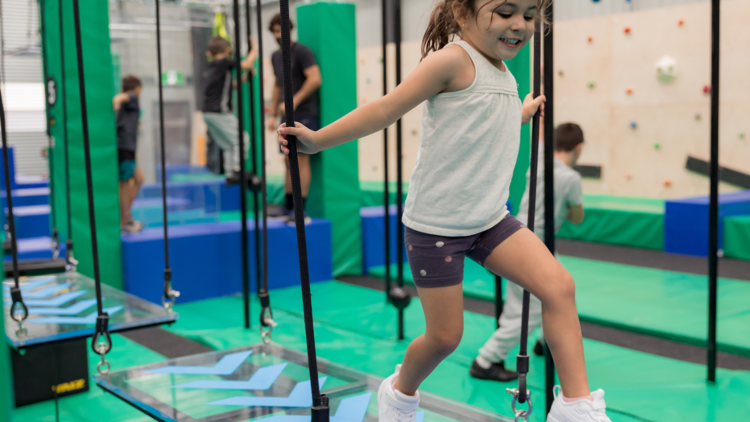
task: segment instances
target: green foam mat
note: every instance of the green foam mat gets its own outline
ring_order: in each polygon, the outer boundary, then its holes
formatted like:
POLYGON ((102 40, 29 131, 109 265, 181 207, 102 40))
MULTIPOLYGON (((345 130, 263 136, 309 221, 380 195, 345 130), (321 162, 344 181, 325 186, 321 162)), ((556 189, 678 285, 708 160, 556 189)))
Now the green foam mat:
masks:
MULTIPOLYGON (((559 259, 576 279, 576 300, 581 320, 641 333, 653 335, 703 347, 707 336, 707 277, 698 275, 564 256, 559 259)), ((747 300, 750 295, 750 283, 745 281, 719 278, 718 343, 719 350, 750 357, 750 304, 747 300)), ((494 275, 468 259, 465 271, 464 292, 467 296, 490 301, 495 300, 494 275)), ((369 274, 376 277, 383 277, 384 267, 370 268, 369 274)), ((405 283, 413 284, 411 273, 407 266, 404 272, 405 283)), ((397 273, 396 267, 392 266, 392 275, 397 273)))
POLYGON ((561 238, 650 249, 663 250, 664 246, 664 225, 665 201, 661 199, 613 196, 609 195, 584 195, 585 218, 582 224, 574 225, 568 222, 564 223, 557 236, 561 238))
MULTIPOLYGON (((657 420, 703 421, 738 420, 750 413, 750 403, 745 398, 750 391, 750 372, 719 370, 719 383, 711 386, 705 384, 705 366, 665 358, 589 340, 584 340, 591 388, 604 388, 607 392, 607 401, 613 421, 657 420)), ((395 364, 400 363, 408 343, 395 340, 397 315, 394 309, 384 304, 384 295, 379 292, 338 282, 317 283, 312 286, 317 347, 319 356, 365 372, 384 377, 392 373, 395 364)), ((466 312, 464 337, 457 351, 438 367, 422 386, 423 390, 494 412, 509 415, 509 401, 505 389, 513 384, 476 380, 468 376, 468 366, 494 328, 493 318, 466 312)), ((259 342, 257 327, 248 331, 242 328, 241 297, 229 297, 178 305, 181 320, 169 329, 175 333, 188 336, 218 349, 226 349, 259 342)), ((274 341, 292 349, 306 350, 300 291, 298 287, 271 291, 274 315, 279 325, 274 331, 274 341)), ((424 332, 424 319, 419 301, 415 299, 405 313, 407 339, 412 339, 424 332)), ((543 357, 533 357, 529 383, 541 409, 543 405, 543 357)), ((543 411, 532 415, 532 421, 544 421, 543 411)))
MULTIPOLYGON (((99 356, 93 353, 89 347, 88 354, 90 378, 89 382, 90 390, 86 392, 65 397, 59 400, 60 422, 144 422, 153 420, 124 402, 98 388, 92 377, 97 372, 96 365, 100 360, 99 356)), ((154 362, 165 359, 162 355, 154 352, 120 335, 112 334, 113 347, 107 358, 113 369, 117 369, 154 362)), ((17 408, 13 412, 13 421, 55 422, 55 402, 51 400, 17 408)))
POLYGON ((750 260, 750 215, 728 217, 724 219, 724 232, 723 249, 725 257, 746 260, 750 260))

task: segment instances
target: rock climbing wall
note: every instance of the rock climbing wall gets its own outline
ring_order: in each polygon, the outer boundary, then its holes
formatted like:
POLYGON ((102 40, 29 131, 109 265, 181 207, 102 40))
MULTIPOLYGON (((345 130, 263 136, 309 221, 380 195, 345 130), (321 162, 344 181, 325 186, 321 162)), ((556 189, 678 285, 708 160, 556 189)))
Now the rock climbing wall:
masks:
MULTIPOLYGON (((602 166, 602 179, 584 179, 584 192, 655 197, 675 197, 708 194, 708 177, 685 170, 688 155, 708 161, 710 144, 710 2, 693 4, 556 23, 555 29, 555 123, 571 121, 581 125, 587 141, 579 164, 602 166)), ((745 75, 750 63, 750 30, 745 19, 750 15, 750 2, 743 0, 724 0, 722 4, 720 114, 720 165, 746 173, 750 172, 750 109, 743 97, 750 89, 750 80, 745 75)), ((722 182, 721 191, 728 192, 740 189, 722 182)))

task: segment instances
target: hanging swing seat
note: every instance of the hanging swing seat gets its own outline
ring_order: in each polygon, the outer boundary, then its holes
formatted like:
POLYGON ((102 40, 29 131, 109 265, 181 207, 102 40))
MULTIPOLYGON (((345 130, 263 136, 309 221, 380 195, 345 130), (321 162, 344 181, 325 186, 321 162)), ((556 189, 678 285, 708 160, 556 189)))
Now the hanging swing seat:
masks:
MULTIPOLYGON (((220 422, 224 421, 309 422, 311 401, 309 376, 306 354, 271 343, 178 358, 148 365, 114 371, 108 374, 95 376, 97 385, 156 420, 168 422, 220 422)), ((323 392, 330 397, 331 422, 368 422, 377 420, 377 391, 382 379, 318 358, 319 381, 323 392)), ((464 421, 471 422, 508 421, 512 419, 427 393, 421 393, 421 399, 416 421, 464 421)))

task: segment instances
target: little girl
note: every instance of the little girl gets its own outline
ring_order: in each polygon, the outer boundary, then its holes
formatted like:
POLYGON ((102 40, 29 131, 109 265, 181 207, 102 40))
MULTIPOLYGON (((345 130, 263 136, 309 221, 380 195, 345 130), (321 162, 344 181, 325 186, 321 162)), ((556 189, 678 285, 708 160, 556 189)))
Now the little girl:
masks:
POLYGON ((465 256, 471 258, 491 271, 520 285, 541 300, 545 336, 557 366, 562 392, 557 392, 548 422, 611 421, 606 415, 603 391, 590 392, 586 374, 581 331, 575 303, 575 287, 572 277, 549 252, 540 239, 510 215, 505 205, 520 143, 521 124, 527 124, 542 105, 545 97, 519 99, 516 81, 503 62, 511 59, 532 39, 535 23, 552 0, 441 0, 432 13, 422 44, 422 61, 406 80, 387 95, 353 111, 339 120, 315 132, 296 122, 296 128, 279 127, 281 148, 288 154, 287 135, 297 136, 298 152, 312 154, 366 136, 389 126, 411 109, 424 102, 421 145, 411 180, 403 218, 408 259, 426 318, 426 332, 409 345, 402 364, 381 385, 378 396, 380 422, 414 422, 419 402, 418 385, 459 345, 463 330, 462 282, 465 256), (461 40, 449 42, 455 36, 461 40))

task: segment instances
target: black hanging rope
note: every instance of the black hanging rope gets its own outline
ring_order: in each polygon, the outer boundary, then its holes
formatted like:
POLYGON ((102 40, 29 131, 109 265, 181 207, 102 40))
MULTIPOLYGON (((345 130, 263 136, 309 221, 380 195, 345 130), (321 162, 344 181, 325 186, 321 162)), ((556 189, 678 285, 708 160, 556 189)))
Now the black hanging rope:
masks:
POLYGON ((61 120, 63 136, 64 146, 65 181, 66 201, 67 230, 66 251, 67 270, 74 271, 77 263, 74 257, 73 248, 72 217, 71 209, 69 151, 67 120, 66 79, 65 72, 65 54, 63 16, 63 0, 58 0, 58 9, 61 65, 61 75, 60 86, 62 110, 62 116, 61 120))
POLYGON ((716 382, 717 332, 718 248, 718 230, 719 208, 718 186, 719 176, 719 114, 720 50, 720 0, 712 0, 712 16, 711 85, 711 119, 710 138, 711 152, 710 175, 709 243, 708 257, 709 265, 709 300, 707 352, 707 377, 709 382, 716 382))
MULTIPOLYGON (((530 293, 524 289, 523 298, 521 333, 520 342, 520 350, 517 356, 518 389, 507 389, 514 397, 512 406, 517 419, 528 418, 532 411, 532 407, 527 388, 527 374, 529 370, 529 358, 527 349, 530 293), (523 404, 529 400, 528 410, 516 410, 516 402, 523 404)), ((532 122, 531 156, 530 171, 528 213, 527 228, 533 232, 534 228, 539 145, 540 111, 534 115, 532 122)), ((540 95, 541 83, 541 23, 538 18, 535 23, 534 46, 534 82, 533 97, 536 98, 540 95)), ((553 71, 549 68, 548 72, 553 71)))
POLYGON ((244 130, 243 119, 244 121, 242 92, 241 88, 242 80, 241 56, 239 50, 241 46, 239 0, 233 0, 233 9, 235 41, 235 49, 234 54, 236 78, 238 86, 237 93, 238 134, 239 150, 240 178, 241 233, 241 240, 243 287, 244 317, 245 328, 250 328, 249 271, 247 213, 246 191, 247 187, 246 169, 245 167, 244 130))
POLYGON ((156 38, 157 58, 158 76, 157 74, 158 86, 159 108, 161 168, 163 230, 164 234, 164 255, 165 265, 163 274, 164 280, 162 302, 163 306, 169 311, 172 310, 176 300, 180 293, 172 289, 172 271, 170 266, 169 251, 168 219, 167 196, 166 165, 166 155, 165 138, 162 69, 160 32, 160 4, 159 0, 155 0, 156 16, 156 38))
MULTIPOLYGON (((554 96, 553 27, 553 5, 550 4, 546 12, 549 25, 545 27, 544 40, 544 63, 547 70, 544 74, 545 94, 546 98, 545 107, 544 141, 545 145, 544 152, 545 215, 545 243, 551 253, 555 255, 554 178, 554 96)), ((549 348, 545 342, 545 371, 546 413, 548 414, 554 401, 555 367, 549 348)))
MULTIPOLYGON (((271 338, 271 330, 277 325, 274 321, 270 301, 270 296, 268 290, 268 243, 267 230, 268 212, 267 208, 268 200, 267 196, 266 167, 265 129, 260 130, 260 141, 261 181, 262 203, 262 275, 263 281, 258 291, 258 295, 261 303, 260 323, 261 327, 261 334, 264 342, 270 342, 271 338)), ((263 108, 264 96, 264 88, 263 45, 261 7, 261 0, 256 0, 256 13, 258 33, 258 55, 260 62, 258 70, 259 90, 259 95, 261 107, 261 116, 264 117, 265 113, 263 108)))
MULTIPOLYGON (((390 227, 389 194, 388 137, 388 128, 383 128, 384 174, 384 232, 385 254, 385 283, 386 301, 390 302, 391 279, 390 242, 390 227)), ((387 10, 388 0, 381 0, 382 24, 382 46, 383 96, 387 95, 388 92, 387 81, 387 10)))
POLYGON ((50 211, 52 230, 52 243, 53 259, 57 259, 59 255, 59 235, 57 227, 57 223, 55 201, 54 176, 53 142, 50 124, 50 106, 49 101, 50 95, 48 83, 49 74, 48 69, 47 46, 46 40, 45 11, 45 2, 40 0, 40 32, 42 32, 42 53, 44 84, 46 104, 45 108, 46 126, 46 133, 48 140, 48 148, 47 156, 49 164, 49 185, 50 211))
MULTIPOLYGON (((308 357, 308 363, 313 403, 312 408, 312 422, 329 422, 329 414, 328 397, 320 393, 314 332, 308 262, 299 166, 297 154, 297 141, 295 136, 288 136, 289 160, 292 186, 300 271, 306 337, 308 357)), ((282 46, 282 59, 284 99, 285 103, 286 125, 290 127, 295 127, 293 100, 291 70, 291 48, 289 10, 289 0, 280 0, 282 46)))
POLYGON ((5 183, 8 211, 8 221, 10 236, 12 256, 14 284, 10 289, 12 303, 10 309, 10 317, 19 324, 19 335, 25 332, 21 324, 28 316, 28 308, 23 301, 19 284, 18 254, 17 245, 17 239, 15 226, 11 182, 10 183, 9 157, 6 126, 6 119, 2 92, 0 92, 0 126, 2 138, 3 158, 5 183))
POLYGON ((92 339, 92 350, 102 356, 102 361, 98 366, 100 372, 105 373, 109 371, 109 365, 104 359, 104 355, 110 351, 112 347, 108 324, 109 316, 103 310, 97 236, 96 230, 92 171, 87 113, 85 89, 84 64, 83 59, 79 4, 79 0, 73 0, 74 23, 78 71, 78 78, 81 112, 81 118, 87 189, 88 209, 90 228, 93 266, 98 315, 95 332, 92 339), (100 343, 101 337, 104 337, 104 342, 100 343), (106 366, 106 370, 101 369, 106 366))
MULTIPOLYGON (((257 189, 253 189, 253 204, 255 259, 256 291, 262 302, 261 292, 262 288, 261 247, 259 224, 259 193, 257 189)), ((256 134, 254 85, 253 80, 254 76, 252 71, 248 71, 248 83, 249 113, 251 148, 252 174, 257 176, 257 143, 256 134)), ((245 14, 246 30, 248 46, 248 57, 252 52, 251 36, 251 27, 250 0, 245 0, 245 14)), ((248 319, 248 329, 250 323, 248 319)))

